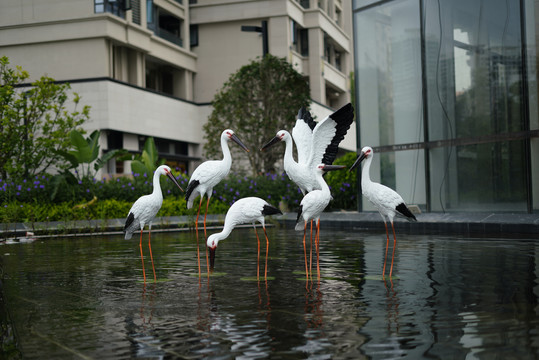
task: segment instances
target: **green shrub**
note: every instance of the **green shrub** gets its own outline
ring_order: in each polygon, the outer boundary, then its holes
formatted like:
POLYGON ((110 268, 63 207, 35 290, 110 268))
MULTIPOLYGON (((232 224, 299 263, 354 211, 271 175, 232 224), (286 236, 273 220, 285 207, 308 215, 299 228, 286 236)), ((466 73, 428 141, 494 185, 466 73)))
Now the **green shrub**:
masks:
MULTIPOLYGON (((141 196, 152 193, 152 178, 144 174, 135 174, 131 177, 108 178, 101 180, 86 177, 73 184, 65 183, 60 189, 53 202, 50 195, 53 187, 52 176, 46 174, 35 177, 30 180, 20 180, 0 181, 0 223, 17 222, 41 222, 125 218, 134 202, 141 196)), ((252 196, 260 197, 276 207, 282 204, 292 211, 296 211, 302 198, 301 190, 284 173, 279 175, 269 173, 253 177, 248 177, 231 174, 215 187, 208 211, 211 214, 225 214, 232 203, 241 198, 252 196)), ((328 173, 325 178, 329 185, 334 199, 330 204, 328 209, 356 209, 356 171, 339 170, 328 173)), ((163 205, 157 216, 174 216, 189 215, 196 216, 199 200, 195 200, 194 209, 187 210, 183 193, 169 180, 162 177, 160 181, 164 197, 163 205)), ((350 167, 357 157, 354 153, 349 153, 333 162, 350 167)), ((183 188, 187 188, 188 180, 185 174, 179 174, 175 177, 183 188)), ((203 200, 201 213, 205 211, 206 199, 203 200)))
POLYGON ((330 188, 333 198, 328 207, 328 209, 342 209, 353 210, 357 209, 357 172, 354 170, 350 172, 348 170, 353 164, 357 157, 356 153, 350 152, 336 159, 333 164, 336 165, 345 165, 346 169, 328 172, 325 177, 327 183, 330 188))

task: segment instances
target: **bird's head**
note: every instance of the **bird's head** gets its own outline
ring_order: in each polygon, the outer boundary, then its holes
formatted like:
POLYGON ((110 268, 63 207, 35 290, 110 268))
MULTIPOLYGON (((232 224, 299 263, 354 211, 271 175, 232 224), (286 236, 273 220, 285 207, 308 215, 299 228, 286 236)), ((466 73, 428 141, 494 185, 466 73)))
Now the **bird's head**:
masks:
POLYGON ((174 184, 183 192, 184 192, 183 188, 181 187, 175 177, 172 173, 170 167, 166 165, 162 165, 158 167, 156 171, 159 175, 164 175, 166 176, 173 181, 174 184))
POLYGON ((280 130, 280 132, 279 130, 274 138, 273 138, 260 149, 262 151, 266 150, 268 148, 279 142, 287 139, 291 135, 285 130, 280 130))
POLYGON ((361 153, 354 163, 350 168, 349 171, 351 171, 357 166, 364 160, 372 156, 373 154, 373 150, 371 147, 367 146, 365 146, 361 151, 361 153))
POLYGON ((219 240, 216 234, 213 234, 209 236, 207 240, 207 244, 206 244, 208 248, 210 257, 210 267, 213 271, 214 265, 216 248, 217 248, 219 240))
POLYGON ((224 130, 221 136, 223 137, 228 141, 232 140, 233 141, 235 142, 247 152, 249 152, 248 148, 244 145, 242 141, 235 135, 234 131, 230 129, 225 129, 227 130, 224 130))

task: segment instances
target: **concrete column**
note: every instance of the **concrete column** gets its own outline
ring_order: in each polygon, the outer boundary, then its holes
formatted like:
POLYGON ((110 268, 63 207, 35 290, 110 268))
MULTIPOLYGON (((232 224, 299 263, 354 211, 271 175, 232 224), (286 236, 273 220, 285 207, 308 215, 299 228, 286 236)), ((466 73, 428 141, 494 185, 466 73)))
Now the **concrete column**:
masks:
POLYGON ((325 81, 323 77, 323 31, 319 28, 311 28, 308 30, 309 44, 309 79, 312 99, 325 105, 326 101, 325 81))

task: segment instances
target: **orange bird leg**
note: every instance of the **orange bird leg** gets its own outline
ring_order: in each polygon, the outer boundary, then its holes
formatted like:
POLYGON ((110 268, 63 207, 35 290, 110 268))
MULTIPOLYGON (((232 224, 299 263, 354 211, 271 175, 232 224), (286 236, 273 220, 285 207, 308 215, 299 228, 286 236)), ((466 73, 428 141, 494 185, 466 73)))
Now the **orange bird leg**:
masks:
POLYGON ((146 279, 144 267, 144 263, 142 247, 142 239, 143 229, 141 229, 140 236, 140 242, 139 244, 141 256, 142 267, 144 279, 144 283, 146 283, 146 279))
POLYGON ((260 247, 260 242, 258 234, 256 230, 256 228, 254 225, 254 231, 256 235, 258 247, 257 256, 257 282, 259 279, 259 265, 260 247))
POLYGON ((200 201, 197 213, 197 217, 196 219, 195 226, 197 242, 197 260, 198 264, 199 276, 199 278, 201 273, 200 260, 199 248, 198 231, 198 224, 199 216, 203 198, 203 195, 201 195, 200 201))
POLYGON ((392 259, 390 271, 390 273, 389 275, 391 280, 393 265, 393 263, 394 257, 396 245, 396 237, 393 222, 391 222, 392 230, 393 230, 394 240, 393 248, 392 253, 392 259))
MULTIPOLYGON (((210 198, 208 198, 206 208, 206 214, 204 220, 205 241, 205 244, 207 240, 206 231, 206 215, 207 215, 210 198)), ((207 264, 207 269, 209 269, 208 251, 207 245, 206 247, 205 245, 205 249, 207 264)), ((209 280, 209 270, 208 272, 208 282, 209 280)))
POLYGON ((320 276, 319 257, 319 250, 320 232, 320 220, 317 221, 317 226, 315 238, 316 253, 317 261, 317 266, 318 280, 320 280, 320 276))
POLYGON ((208 211, 209 203, 210 201, 210 197, 208 197, 206 207, 204 218, 204 232, 205 238, 207 238, 206 229, 206 219, 208 211))
POLYGON ((269 240, 266 231, 265 226, 263 226, 263 228, 266 240, 266 253, 265 270, 265 280, 267 280, 267 274, 268 260, 269 244, 269 240))
POLYGON ((151 245, 151 228, 150 226, 149 233, 149 240, 148 242, 150 254, 152 265, 153 272, 154 276, 154 282, 156 282, 156 275, 154 265, 152 252, 151 245))
POLYGON ((386 235, 387 239, 386 244, 386 249, 384 259, 383 274, 382 278, 385 278, 385 272, 387 257, 388 248, 389 244, 389 235, 387 225, 385 221, 384 220, 384 224, 386 231, 386 235))
POLYGON ((310 248, 309 265, 309 272, 312 273, 312 252, 313 246, 312 242, 313 232, 313 220, 311 220, 310 223, 310 248))
POLYGON ((306 236, 307 222, 305 222, 304 228, 303 245, 304 249, 305 265, 306 275, 308 281, 309 273, 307 263, 306 249, 306 245, 305 240, 306 236))

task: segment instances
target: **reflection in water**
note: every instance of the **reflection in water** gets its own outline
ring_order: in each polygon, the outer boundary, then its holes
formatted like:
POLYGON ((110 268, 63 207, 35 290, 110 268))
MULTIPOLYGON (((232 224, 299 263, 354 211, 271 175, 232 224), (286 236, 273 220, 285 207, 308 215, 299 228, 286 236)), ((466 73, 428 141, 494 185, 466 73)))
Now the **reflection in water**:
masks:
POLYGON ((383 280, 386 289, 387 307, 387 329, 388 333, 399 334, 399 299, 396 291, 394 287, 393 281, 390 277, 388 280, 383 280))
POLYGON ((159 283, 140 283, 138 253, 131 243, 119 237, 51 240, 0 246, 4 276, 4 298, 10 310, 9 319, 17 348, 27 359, 84 357, 108 359, 155 358, 245 358, 268 357, 293 358, 388 358, 404 356, 411 358, 463 358, 470 357, 533 358, 539 349, 538 320, 537 242, 532 241, 415 236, 401 236, 395 256, 394 277, 382 279, 380 271, 384 248, 378 234, 325 231, 320 240, 320 259, 321 279, 305 277, 303 244, 295 231, 272 229, 268 267, 272 277, 266 281, 253 281, 256 248, 246 230, 239 229, 220 247, 219 276, 199 277, 194 238, 190 233, 156 233, 152 242, 159 283))

